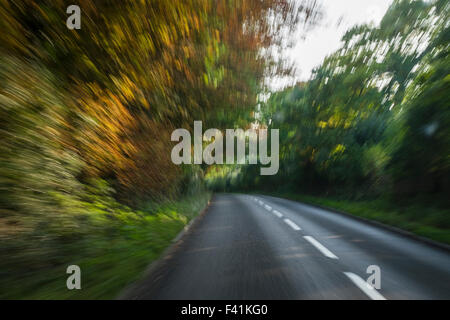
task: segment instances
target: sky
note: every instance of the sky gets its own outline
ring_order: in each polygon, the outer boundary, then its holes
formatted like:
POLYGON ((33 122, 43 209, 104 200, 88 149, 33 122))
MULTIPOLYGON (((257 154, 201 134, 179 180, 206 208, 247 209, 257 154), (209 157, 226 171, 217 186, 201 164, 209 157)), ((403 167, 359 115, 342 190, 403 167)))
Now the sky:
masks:
MULTIPOLYGON (((347 30, 356 24, 371 23, 378 25, 393 0, 318 0, 322 3, 323 11, 323 18, 320 24, 305 34, 306 38, 302 39, 301 31, 293 35, 299 41, 295 41, 293 48, 288 50, 286 57, 294 62, 297 69, 296 76, 294 81, 305 81, 309 79, 313 68, 320 65, 326 56, 336 51, 342 45, 340 40, 347 30)), ((274 89, 279 89, 293 80, 282 79, 274 80, 273 85, 274 89)))

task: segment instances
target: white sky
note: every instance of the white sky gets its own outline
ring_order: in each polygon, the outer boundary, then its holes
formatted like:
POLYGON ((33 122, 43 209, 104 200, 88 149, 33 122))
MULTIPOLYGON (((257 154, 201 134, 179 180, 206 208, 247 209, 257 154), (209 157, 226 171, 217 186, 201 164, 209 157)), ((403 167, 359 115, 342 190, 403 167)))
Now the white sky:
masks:
MULTIPOLYGON (((302 33, 298 31, 298 35, 293 35, 300 40, 295 42, 294 47, 287 52, 286 56, 294 62, 298 70, 297 70, 295 82, 300 80, 305 81, 309 79, 313 68, 320 65, 326 56, 337 50, 342 45, 340 40, 347 30, 356 24, 369 23, 374 23, 378 25, 393 0, 318 0, 322 3, 324 17, 319 25, 306 33, 306 38, 302 40, 302 33)), ((273 85, 273 89, 280 89, 293 80, 279 79, 274 81, 273 85)))

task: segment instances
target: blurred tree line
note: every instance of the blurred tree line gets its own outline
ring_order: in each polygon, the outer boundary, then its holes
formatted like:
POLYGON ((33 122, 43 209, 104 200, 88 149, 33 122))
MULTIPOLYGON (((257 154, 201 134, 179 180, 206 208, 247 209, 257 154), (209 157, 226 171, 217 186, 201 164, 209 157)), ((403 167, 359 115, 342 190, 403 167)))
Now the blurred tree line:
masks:
POLYGON ((328 194, 343 195, 354 198, 388 195, 398 199, 424 195, 438 196, 448 204, 450 156, 450 108, 448 96, 450 91, 449 28, 449 2, 444 0, 430 1, 417 1, 395 0, 377 27, 368 25, 355 26, 342 37, 343 46, 325 59, 321 66, 315 69, 309 81, 273 94, 261 108, 262 120, 272 128, 280 128, 280 170, 278 175, 262 177, 258 174, 259 166, 248 166, 231 174, 219 175, 212 185, 221 190, 233 190, 300 191, 324 195, 328 194))
MULTIPOLYGON (((72 2, 60 0, 12 1, 2 0, 0 4, 0 113, 1 128, 0 135, 0 200, 3 213, 21 212, 29 214, 37 211, 52 212, 61 210, 57 195, 73 198, 79 197, 86 189, 82 185, 96 178, 106 179, 116 191, 119 200, 130 205, 142 200, 174 197, 202 184, 202 170, 194 166, 182 168, 173 165, 170 159, 171 147, 170 134, 176 128, 190 128, 195 120, 202 120, 210 126, 222 127, 239 122, 248 122, 267 66, 275 64, 268 55, 262 55, 260 51, 276 44, 279 40, 276 34, 281 30, 291 30, 302 18, 300 13, 309 12, 307 3, 299 5, 283 0, 258 0, 176 1, 155 0, 147 1, 80 0, 82 30, 69 30, 66 26, 66 9, 72 2)), ((283 68, 275 66, 272 71, 281 73, 283 68)))

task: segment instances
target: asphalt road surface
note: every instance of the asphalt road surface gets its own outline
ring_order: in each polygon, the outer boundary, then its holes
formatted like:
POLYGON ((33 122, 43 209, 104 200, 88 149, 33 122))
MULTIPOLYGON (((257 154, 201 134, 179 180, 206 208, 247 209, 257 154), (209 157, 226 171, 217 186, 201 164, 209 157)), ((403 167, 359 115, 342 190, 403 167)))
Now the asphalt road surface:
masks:
POLYGON ((385 229, 336 213, 288 200, 265 196, 221 194, 215 195, 208 210, 177 245, 176 249, 148 276, 126 295, 128 299, 316 299, 450 299, 450 253, 385 229), (380 271, 380 290, 367 285, 367 280, 378 266, 380 271))

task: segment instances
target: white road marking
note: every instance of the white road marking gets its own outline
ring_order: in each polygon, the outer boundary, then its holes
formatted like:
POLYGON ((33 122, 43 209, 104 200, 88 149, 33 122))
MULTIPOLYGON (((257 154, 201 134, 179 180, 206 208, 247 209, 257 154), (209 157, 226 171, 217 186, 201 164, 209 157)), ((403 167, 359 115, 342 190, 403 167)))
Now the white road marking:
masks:
POLYGON ((263 202, 259 200, 260 201, 258 201, 260 205, 261 205, 265 204, 263 202))
POLYGON ((304 236, 304 238, 319 250, 323 254, 327 257, 330 258, 334 259, 338 259, 339 258, 335 255, 329 250, 315 239, 313 237, 309 236, 304 236))
POLYGON ((268 205, 265 205, 265 209, 268 209, 266 210, 271 211, 272 209, 272 207, 268 205))
POLYGON ((344 272, 345 275, 357 286, 368 296, 373 300, 388 300, 382 295, 373 287, 356 274, 349 272, 344 272))
POLYGON ((283 214, 282 214, 278 211, 277 210, 273 210, 272 213, 278 217, 281 218, 283 217, 283 214))
POLYGON ((301 228, 289 219, 284 219, 284 222, 289 225, 292 229, 297 230, 295 231, 301 230, 301 228))

